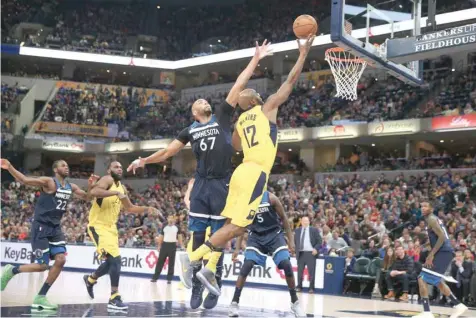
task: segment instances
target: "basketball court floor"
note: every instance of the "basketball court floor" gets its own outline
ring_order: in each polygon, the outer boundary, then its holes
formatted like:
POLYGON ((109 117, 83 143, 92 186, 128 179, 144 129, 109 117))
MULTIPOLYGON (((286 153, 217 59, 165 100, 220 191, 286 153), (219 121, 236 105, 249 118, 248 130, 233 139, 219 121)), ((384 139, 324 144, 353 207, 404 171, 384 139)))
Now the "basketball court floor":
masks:
MULTIPOLYGON (((83 273, 69 272, 63 272, 50 290, 48 296, 51 301, 60 304, 59 311, 36 311, 30 309, 31 301, 41 287, 47 273, 22 274, 15 277, 1 294, 1 317, 82 317, 105 316, 154 317, 227 317, 228 307, 233 295, 234 289, 230 284, 223 287, 223 293, 216 308, 212 310, 198 309, 193 311, 189 307, 190 291, 182 288, 179 282, 174 281, 168 286, 164 280, 160 280, 156 283, 151 283, 149 279, 125 276, 121 277, 120 290, 124 300, 129 304, 129 310, 123 313, 119 312, 108 312, 107 303, 110 292, 109 285, 109 277, 105 277, 99 281, 95 288, 95 299, 91 301, 87 294, 82 279, 83 273)), ((302 306, 308 317, 410 317, 421 310, 421 306, 417 304, 324 295, 303 293, 299 295, 302 306)), ((289 296, 286 290, 275 290, 249 287, 245 286, 241 298, 240 311, 241 317, 293 317, 289 308, 289 296)), ((452 308, 434 307, 435 317, 449 317, 452 308)), ((470 310, 462 317, 476 317, 476 310, 470 310)))

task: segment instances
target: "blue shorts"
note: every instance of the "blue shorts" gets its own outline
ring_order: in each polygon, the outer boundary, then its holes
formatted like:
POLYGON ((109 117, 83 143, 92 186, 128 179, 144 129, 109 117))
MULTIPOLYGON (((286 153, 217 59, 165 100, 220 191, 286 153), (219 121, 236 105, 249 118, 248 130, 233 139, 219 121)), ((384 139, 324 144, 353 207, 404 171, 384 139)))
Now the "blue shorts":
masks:
POLYGON ((60 224, 55 226, 43 224, 36 221, 32 222, 31 235, 31 241, 33 257, 35 258, 35 263, 42 264, 49 264, 50 259, 54 259, 57 254, 62 254, 66 253, 66 243, 65 238, 61 230, 60 224))
POLYGON ((247 246, 245 250, 245 260, 253 260, 256 264, 264 267, 266 264, 266 260, 268 255, 272 256, 273 260, 276 265, 279 265, 283 260, 290 259, 290 254, 282 231, 277 231, 262 235, 251 232, 248 235, 247 246))
POLYGON ((226 203, 226 199, 228 195, 228 188, 230 177, 219 179, 207 179, 196 176, 190 197, 190 207, 188 227, 190 231, 197 232, 205 232, 207 227, 211 226, 211 232, 214 233, 225 224, 226 218, 221 215, 226 203))
POLYGON ((423 267, 421 272, 419 276, 428 284, 436 286, 440 284, 441 280, 444 280, 445 274, 451 263, 454 257, 453 251, 443 251, 436 253, 436 254, 433 260, 433 268, 427 268, 423 267))

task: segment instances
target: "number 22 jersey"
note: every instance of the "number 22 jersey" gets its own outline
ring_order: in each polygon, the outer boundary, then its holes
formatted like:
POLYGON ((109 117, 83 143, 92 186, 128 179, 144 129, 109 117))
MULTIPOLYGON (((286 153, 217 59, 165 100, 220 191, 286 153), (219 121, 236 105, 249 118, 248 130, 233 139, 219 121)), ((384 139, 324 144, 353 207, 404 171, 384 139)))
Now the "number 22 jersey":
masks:
POLYGON ((43 192, 42 191, 40 195, 35 206, 34 217, 34 221, 44 224, 53 225, 59 225, 61 221, 62 215, 66 212, 66 208, 68 204, 72 198, 72 188, 70 184, 66 181, 64 188, 61 184, 56 178, 53 178, 56 186, 56 192, 51 194, 43 192))

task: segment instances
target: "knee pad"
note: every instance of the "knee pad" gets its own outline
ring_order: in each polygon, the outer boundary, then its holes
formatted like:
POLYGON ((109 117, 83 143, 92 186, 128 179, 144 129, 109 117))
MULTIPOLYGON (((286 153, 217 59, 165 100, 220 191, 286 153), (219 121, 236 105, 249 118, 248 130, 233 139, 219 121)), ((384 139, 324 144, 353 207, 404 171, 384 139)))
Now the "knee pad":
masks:
POLYGON ((293 271, 291 263, 289 259, 286 259, 282 261, 278 264, 278 269, 280 269, 284 271, 286 277, 292 277, 293 275, 293 271))
POLYGON ((256 263, 254 261, 250 260, 245 260, 241 269, 239 275, 243 277, 247 277, 256 263))
POLYGON ((206 232, 193 232, 193 238, 192 251, 194 251, 198 248, 203 244, 205 243, 206 236, 206 232))

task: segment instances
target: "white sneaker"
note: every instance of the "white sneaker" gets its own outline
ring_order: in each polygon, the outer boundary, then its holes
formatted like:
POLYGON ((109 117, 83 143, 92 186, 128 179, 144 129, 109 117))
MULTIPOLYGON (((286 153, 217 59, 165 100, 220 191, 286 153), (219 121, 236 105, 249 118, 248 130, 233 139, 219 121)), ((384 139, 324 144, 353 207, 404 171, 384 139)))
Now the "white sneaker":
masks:
POLYGON ((454 307, 453 308, 453 312, 450 318, 456 318, 463 314, 467 309, 468 311, 468 307, 461 303, 454 307))
POLYGON ((291 311, 295 316, 297 318, 307 317, 307 315, 303 310, 300 305, 299 300, 295 301, 297 302, 291 304, 291 311))
POLYGON ((229 308, 228 315, 228 317, 239 317, 239 304, 236 302, 232 302, 229 308))
POLYGON ((434 318, 434 315, 430 312, 423 312, 417 315, 412 317, 413 318, 434 318))

